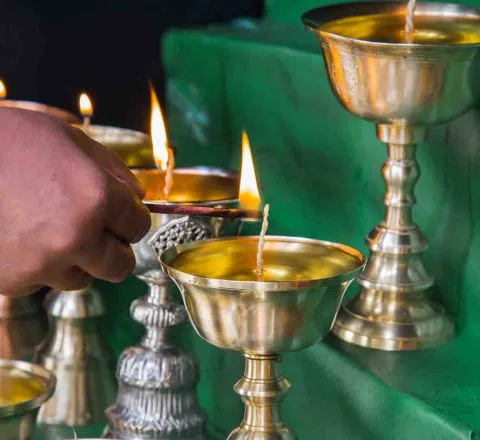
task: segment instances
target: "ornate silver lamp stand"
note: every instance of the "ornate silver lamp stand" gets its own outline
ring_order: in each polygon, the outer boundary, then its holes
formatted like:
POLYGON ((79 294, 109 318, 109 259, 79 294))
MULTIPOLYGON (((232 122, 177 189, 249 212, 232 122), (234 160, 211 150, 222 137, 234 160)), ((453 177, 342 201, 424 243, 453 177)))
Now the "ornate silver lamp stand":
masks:
MULTIPOLYGON (((188 319, 185 308, 174 300, 171 279, 160 270, 157 256, 177 244, 219 236, 223 222, 217 219, 161 214, 152 214, 152 227, 150 232, 141 242, 134 246, 137 261, 136 275, 148 284, 148 292, 146 296, 133 302, 131 306, 132 318, 146 327, 146 333, 139 345, 127 348, 120 357, 117 369, 117 377, 119 388, 116 403, 106 411, 109 424, 103 437, 119 439, 149 439, 206 440, 206 415, 197 402, 196 387, 199 378, 197 361, 195 357, 176 346, 170 336, 170 328, 188 319)), ((227 205, 235 202, 238 191, 238 178, 225 170, 200 168, 176 169, 176 174, 189 174, 183 181, 194 180, 196 185, 189 189, 189 198, 193 203, 206 205, 227 205), (217 188, 211 196, 205 195, 205 180, 211 180, 227 187, 219 192, 217 188), (199 192, 204 196, 204 201, 198 201, 199 192), (222 199, 217 198, 222 193, 222 199)))

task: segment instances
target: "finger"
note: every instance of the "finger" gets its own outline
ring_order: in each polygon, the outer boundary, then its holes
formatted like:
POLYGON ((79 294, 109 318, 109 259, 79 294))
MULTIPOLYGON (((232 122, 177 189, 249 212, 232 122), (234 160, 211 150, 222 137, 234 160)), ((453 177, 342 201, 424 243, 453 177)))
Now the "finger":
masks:
POLYGON ((121 282, 132 272, 135 266, 135 257, 130 245, 120 240, 112 234, 107 231, 102 235, 99 243, 92 243, 90 250, 78 256, 76 261, 79 267, 85 272, 95 278, 101 279, 112 282, 121 282))
POLYGON ((125 184, 114 177, 109 175, 107 178, 108 191, 106 228, 115 235, 121 239, 129 243, 133 243, 137 242, 149 231, 151 223, 150 213, 143 203, 125 184))
POLYGON ((88 286, 92 280, 91 276, 80 268, 76 266, 70 267, 62 271, 52 271, 52 277, 49 278, 49 284, 52 288, 56 290, 69 291, 82 289, 88 287, 88 286))
POLYGON ((140 181, 129 169, 120 158, 118 155, 100 143, 97 142, 89 137, 81 130, 71 126, 72 135, 82 150, 92 158, 104 169, 124 182, 134 190, 140 198, 144 198, 146 193, 140 181))

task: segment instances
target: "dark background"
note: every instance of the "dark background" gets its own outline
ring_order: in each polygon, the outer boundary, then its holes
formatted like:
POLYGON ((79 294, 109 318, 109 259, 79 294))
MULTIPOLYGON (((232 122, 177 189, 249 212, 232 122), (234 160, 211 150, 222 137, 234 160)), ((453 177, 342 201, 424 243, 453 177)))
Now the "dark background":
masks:
POLYGON ((148 80, 152 80, 162 101, 164 77, 160 60, 160 38, 165 31, 175 27, 189 27, 229 21, 237 17, 259 17, 262 12, 261 0, 84 0, 77 2, 66 0, 0 0, 0 77, 5 80, 8 90, 8 97, 12 99, 28 99, 76 111, 78 95, 81 91, 87 91, 95 103, 95 122, 143 130, 147 130, 150 105, 148 91, 148 80))

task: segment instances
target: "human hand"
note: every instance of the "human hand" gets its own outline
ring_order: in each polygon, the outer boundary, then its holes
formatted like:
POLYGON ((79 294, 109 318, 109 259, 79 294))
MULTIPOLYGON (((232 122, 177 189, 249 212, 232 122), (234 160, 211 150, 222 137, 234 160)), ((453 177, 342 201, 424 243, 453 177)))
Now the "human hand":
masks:
POLYGON ((37 112, 0 108, 0 293, 4 295, 19 295, 32 292, 45 284, 55 289, 72 290, 85 287, 93 277, 119 283, 130 274, 136 262, 130 244, 139 241, 150 229, 150 216, 141 199, 144 193, 137 179, 116 155, 75 128, 37 112))

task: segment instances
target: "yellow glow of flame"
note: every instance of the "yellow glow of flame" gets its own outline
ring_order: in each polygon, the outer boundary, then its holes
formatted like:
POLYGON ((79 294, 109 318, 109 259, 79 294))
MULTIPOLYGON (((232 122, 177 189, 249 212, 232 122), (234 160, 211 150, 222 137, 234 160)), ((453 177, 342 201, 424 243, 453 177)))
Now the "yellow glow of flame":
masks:
POLYGON ((257 210, 260 208, 261 202, 253 161, 249 140, 246 132, 242 132, 242 159, 240 181, 239 200, 240 206, 244 209, 253 210, 257 210))
POLYGON ((0 80, 0 99, 2 99, 6 98, 7 94, 6 86, 5 85, 3 81, 4 80, 0 80))
POLYGON ((93 114, 93 105, 89 97, 86 93, 82 93, 79 98, 79 106, 80 114, 84 117, 91 117, 93 114))
POLYGON ((168 167, 168 148, 169 148, 165 124, 160 105, 157 97, 152 87, 150 87, 151 97, 151 135, 153 147, 153 154, 155 162, 158 168, 166 171, 168 167))

